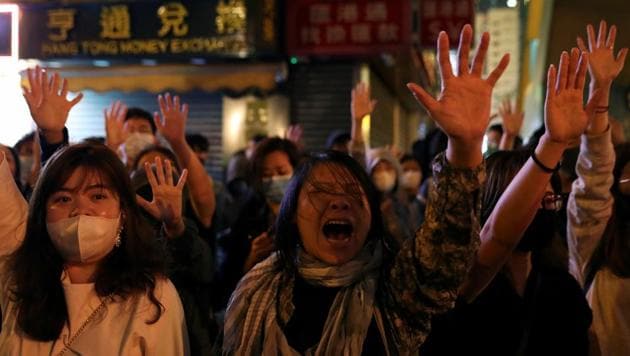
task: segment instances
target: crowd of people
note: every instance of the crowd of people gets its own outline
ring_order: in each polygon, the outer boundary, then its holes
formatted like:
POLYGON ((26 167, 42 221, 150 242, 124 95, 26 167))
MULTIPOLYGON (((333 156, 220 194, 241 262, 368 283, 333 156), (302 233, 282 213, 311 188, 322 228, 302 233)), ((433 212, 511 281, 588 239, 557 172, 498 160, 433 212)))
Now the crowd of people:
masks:
POLYGON ((350 93, 351 131, 332 131, 325 151, 307 152, 301 144, 302 129, 293 127, 285 137, 254 136, 246 148, 231 156, 225 181, 217 185, 204 169, 209 144, 202 136, 185 133, 189 106, 168 93, 157 97, 160 112, 153 114, 117 101, 104 111, 106 135, 70 144, 66 120, 83 95, 68 99, 67 80, 38 67, 28 69, 24 96, 37 129, 13 147, 0 145, 0 200, 7 210, 0 217, 0 262, 1 355, 412 355, 490 354, 511 355, 622 355, 630 349, 630 146, 613 134, 616 126, 608 114, 611 85, 623 67, 628 49, 614 50, 616 27, 601 21, 598 32, 588 24, 586 41, 579 37, 576 45, 548 68, 543 127, 525 144, 518 138, 524 115, 506 101, 498 111, 503 124, 490 126, 492 90, 511 60, 508 53, 483 77, 489 34, 483 33, 472 56, 472 28, 467 24, 461 31, 455 68, 449 61, 449 38, 443 31, 436 42, 441 91, 435 98, 421 86, 409 82, 408 88, 436 125, 436 130, 406 152, 388 147, 367 147, 361 131, 362 121, 378 105, 367 84, 359 83, 350 93), (489 140, 489 151, 482 155, 484 136, 489 140), (584 104, 584 90, 589 76, 588 102, 584 104))

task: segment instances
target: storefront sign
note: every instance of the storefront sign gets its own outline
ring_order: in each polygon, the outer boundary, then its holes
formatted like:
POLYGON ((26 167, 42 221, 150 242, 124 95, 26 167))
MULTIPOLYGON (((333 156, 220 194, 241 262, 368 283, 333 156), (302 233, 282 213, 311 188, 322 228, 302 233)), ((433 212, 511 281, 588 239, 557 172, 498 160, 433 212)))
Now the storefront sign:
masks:
POLYGON ((449 36, 450 43, 455 46, 459 41, 459 34, 462 28, 465 24, 469 24, 473 25, 474 13, 474 0, 422 0, 420 4, 420 10, 421 46, 434 47, 439 33, 444 30, 449 36))
POLYGON ((274 53, 277 46, 276 12, 276 0, 210 0, 206 1, 137 2, 95 3, 68 5, 21 5, 21 57, 47 59, 57 58, 132 57, 151 58, 168 57, 249 56, 274 53))
POLYGON ((374 54, 391 51, 398 51, 410 42, 410 23, 411 17, 409 0, 351 0, 343 1, 321 0, 292 0, 287 2, 287 45, 289 53, 299 55, 355 55, 374 54))

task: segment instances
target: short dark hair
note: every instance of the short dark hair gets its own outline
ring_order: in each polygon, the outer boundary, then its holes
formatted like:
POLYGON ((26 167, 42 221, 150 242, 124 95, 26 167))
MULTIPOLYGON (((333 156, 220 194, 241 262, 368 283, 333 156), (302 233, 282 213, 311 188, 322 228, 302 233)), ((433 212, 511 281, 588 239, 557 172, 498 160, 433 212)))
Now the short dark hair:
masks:
POLYGON ((81 167, 97 174, 110 185, 119 198, 121 211, 124 215, 121 245, 103 259, 96 273, 95 292, 100 297, 112 295, 125 299, 146 294, 156 310, 155 317, 146 323, 155 323, 162 315, 162 306, 155 295, 156 279, 166 276, 166 253, 163 245, 155 236, 155 232, 144 218, 137 203, 126 169, 116 154, 104 145, 94 144, 78 144, 63 148, 53 155, 43 169, 34 189, 30 202, 24 241, 16 251, 8 257, 8 283, 11 296, 17 307, 17 324, 22 332, 39 341, 57 340, 68 317, 67 306, 60 279, 63 269, 63 259, 52 243, 46 225, 46 204, 50 196, 62 186, 76 170, 81 167))
POLYGON ((208 139, 204 136, 200 134, 187 134, 186 136, 186 140, 188 144, 194 151, 198 151, 207 152, 209 149, 209 143, 208 139))
POLYGON ((351 139, 351 134, 346 131, 338 130, 334 130, 334 131, 330 133, 327 139, 326 144, 326 148, 329 149, 336 145, 343 145, 348 143, 351 139))
POLYGON ((19 152, 21 147, 26 144, 32 144, 35 138, 35 133, 36 132, 32 131, 24 135, 17 141, 13 147, 13 148, 19 152))
MULTIPOLYGON (((367 174, 357 161, 345 153, 329 150, 328 151, 312 153, 300 166, 294 174, 288 186, 281 204, 276 223, 275 245, 280 254, 282 266, 290 272, 295 271, 296 261, 296 248, 300 242, 300 237, 296 219, 300 192, 309 179, 314 168, 323 165, 334 171, 337 178, 345 182, 356 180, 360 185, 367 198, 371 215, 371 223, 366 242, 382 239, 384 231, 383 227, 378 193, 367 174)), ((347 194, 357 194, 354 192, 347 192, 347 194)))
POLYGON ((132 107, 127 109, 127 112, 125 117, 125 121, 129 120, 130 119, 141 119, 145 120, 150 123, 151 129, 153 134, 155 134, 157 130, 156 126, 153 120, 153 116, 147 111, 143 109, 136 107, 132 107))
POLYGON ((503 128, 504 127, 500 124, 493 124, 487 129, 488 133, 490 131, 495 131, 502 135, 504 131, 503 128))
POLYGON ((143 167, 139 167, 139 163, 144 156, 152 152, 157 152, 164 156, 168 157, 169 160, 173 163, 173 167, 177 168, 177 170, 181 173, 177 157, 174 152, 167 148, 159 145, 150 145, 139 152, 134 161, 132 167, 132 171, 143 167))
POLYGON ((273 152, 278 151, 284 152, 288 157, 291 166, 295 169, 299 162, 300 158, 297 146, 292 141, 278 137, 274 137, 270 138, 267 138, 257 145, 250 161, 251 180, 251 184, 258 192, 262 191, 262 185, 263 163, 266 156, 273 152))
POLYGON ((403 154, 399 160, 400 164, 402 164, 408 161, 412 161, 416 162, 419 166, 421 166, 420 162, 413 156, 410 154, 406 153, 404 154, 403 154))

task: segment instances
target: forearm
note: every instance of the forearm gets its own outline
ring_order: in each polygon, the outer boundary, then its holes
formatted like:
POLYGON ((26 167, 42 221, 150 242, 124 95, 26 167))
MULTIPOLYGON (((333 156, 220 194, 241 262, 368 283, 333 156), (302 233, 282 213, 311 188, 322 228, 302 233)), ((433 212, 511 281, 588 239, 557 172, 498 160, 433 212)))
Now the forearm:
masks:
POLYGON ((611 137, 611 132, 609 128, 603 134, 595 135, 582 135, 580 151, 576 165, 577 178, 573 185, 567 208, 568 219, 567 224, 567 242, 569 250, 570 264, 570 271, 579 282, 583 282, 583 268, 588 262, 603 235, 612 212, 614 202, 610 189, 613 183, 614 153, 611 137))
MULTIPOLYGON (((467 300, 472 300, 494 277, 506 261, 536 214, 552 174, 544 171, 530 158, 513 179, 497 203, 482 229, 481 234, 481 245, 473 269, 459 294, 467 300)), ((566 145, 552 142, 544 135, 535 150, 536 157, 547 167, 555 167, 561 158, 566 145)))
POLYGON ((198 218, 205 227, 210 227, 216 204, 213 186, 213 182, 211 178, 205 170, 203 166, 187 143, 185 141, 177 143, 170 143, 177 157, 182 168, 188 170, 188 178, 187 182, 190 189, 194 207, 198 218))
POLYGON ((437 182, 432 186, 424 224, 416 233, 415 238, 405 242, 397 255, 389 272, 388 286, 390 297, 410 324, 423 325, 435 314, 444 312, 454 305, 458 289, 465 278, 474 258, 479 241, 480 190, 485 178, 485 168, 483 164, 473 169, 458 169, 449 165, 441 154, 434 163, 434 176, 437 182))
POLYGON ((69 134, 67 128, 64 127, 64 129, 58 133, 52 135, 44 133, 42 130, 39 130, 39 140, 41 151, 41 166, 43 167, 51 156, 58 150, 65 146, 67 146, 69 141, 69 134), (62 135, 60 140, 58 134, 62 135))
POLYGON ((508 133, 504 133, 501 138, 501 140, 499 146, 499 150, 512 150, 514 147, 516 136, 512 135, 508 133))

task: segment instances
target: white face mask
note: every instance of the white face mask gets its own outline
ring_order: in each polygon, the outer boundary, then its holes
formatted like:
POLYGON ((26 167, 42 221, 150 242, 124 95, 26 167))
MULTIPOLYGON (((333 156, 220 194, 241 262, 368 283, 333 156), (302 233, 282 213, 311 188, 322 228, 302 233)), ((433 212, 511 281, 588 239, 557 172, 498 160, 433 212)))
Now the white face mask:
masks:
POLYGON ((134 162, 140 152, 144 149, 154 144, 155 140, 155 136, 148 133, 144 133, 134 132, 128 136, 124 143, 120 146, 121 156, 123 163, 130 164, 134 162))
POLYGON ((391 191, 394 187, 396 182, 396 175, 394 172, 386 171, 381 171, 373 174, 372 179, 375 186, 379 191, 383 193, 387 193, 391 191))
POLYGON ((403 172, 401 179, 401 184, 403 188, 408 189, 418 189, 420 185, 422 176, 421 175, 420 171, 412 170, 408 171, 403 172))
POLYGON ((120 216, 114 219, 95 216, 79 215, 74 217, 63 219, 54 223, 47 223, 47 229, 52 242, 55 247, 65 261, 79 263, 92 262, 97 261, 112 251, 116 242, 119 232, 120 216))

